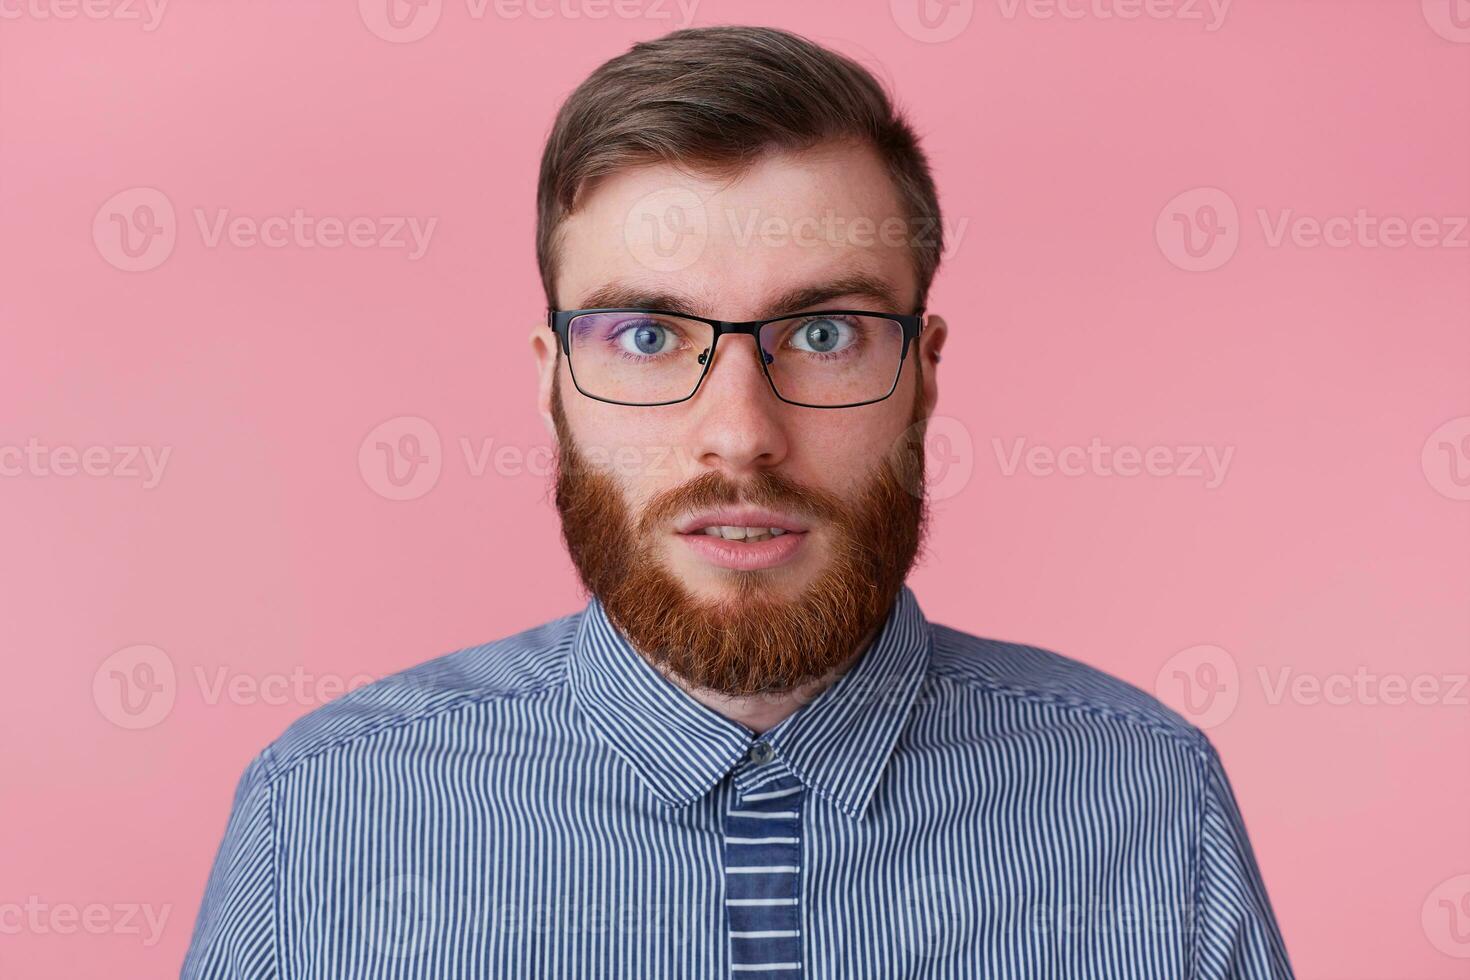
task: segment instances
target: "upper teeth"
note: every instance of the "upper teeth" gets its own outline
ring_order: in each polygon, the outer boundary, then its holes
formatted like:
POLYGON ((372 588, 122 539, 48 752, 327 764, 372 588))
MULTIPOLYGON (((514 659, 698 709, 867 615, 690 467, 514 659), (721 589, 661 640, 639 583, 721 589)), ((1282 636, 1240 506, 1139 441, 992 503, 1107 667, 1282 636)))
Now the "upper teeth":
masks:
POLYGON ((782 535, 788 532, 784 529, 772 527, 710 526, 703 529, 703 533, 712 536, 718 536, 728 540, 737 540, 758 541, 782 535))

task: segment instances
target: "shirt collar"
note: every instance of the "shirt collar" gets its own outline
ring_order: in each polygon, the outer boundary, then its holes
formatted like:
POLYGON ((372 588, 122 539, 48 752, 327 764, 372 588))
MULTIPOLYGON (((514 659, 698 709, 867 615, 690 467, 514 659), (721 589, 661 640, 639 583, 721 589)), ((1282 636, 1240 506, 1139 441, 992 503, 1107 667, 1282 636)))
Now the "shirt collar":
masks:
MULTIPOLYGON (((592 597, 581 620, 570 656, 569 679, 572 695, 601 739, 628 765, 657 798, 670 807, 683 806, 705 795, 739 763, 756 737, 749 729, 716 713, 685 693, 648 663, 610 621, 599 599, 592 597)), ((876 638, 857 662, 831 686, 762 737, 802 782, 856 820, 862 816, 922 686, 929 663, 931 631, 912 591, 904 584, 876 638)))

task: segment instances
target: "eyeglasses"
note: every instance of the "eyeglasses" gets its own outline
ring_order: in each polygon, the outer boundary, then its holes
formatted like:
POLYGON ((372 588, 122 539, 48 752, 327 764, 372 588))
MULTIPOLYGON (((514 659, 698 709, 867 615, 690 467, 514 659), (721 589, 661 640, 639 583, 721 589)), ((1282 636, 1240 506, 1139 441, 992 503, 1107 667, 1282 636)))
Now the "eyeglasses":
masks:
POLYGON ((549 311, 549 326, 557 335, 579 393, 597 400, 621 405, 650 406, 674 404, 692 398, 710 368, 720 336, 740 333, 754 337, 762 370, 778 399, 791 404, 817 408, 853 408, 887 399, 896 388, 909 345, 922 331, 923 311, 910 315, 847 310, 825 310, 752 321, 723 321, 668 311, 632 308, 549 311))

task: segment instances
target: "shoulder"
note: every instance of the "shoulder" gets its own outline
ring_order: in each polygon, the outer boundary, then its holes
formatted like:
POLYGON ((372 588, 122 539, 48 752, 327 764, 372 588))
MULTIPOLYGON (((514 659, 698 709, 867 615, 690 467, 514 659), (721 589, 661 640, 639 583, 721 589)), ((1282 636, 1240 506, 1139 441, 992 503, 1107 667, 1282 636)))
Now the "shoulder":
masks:
POLYGON ((360 742, 385 731, 424 725, 471 706, 513 702, 535 698, 564 686, 567 660, 583 611, 579 611, 497 640, 452 652, 369 683, 308 713, 292 724, 260 754, 275 777, 331 750, 360 742))
POLYGON ((930 675, 952 697, 968 697, 1003 703, 1019 711, 1025 721, 1037 726, 1098 730, 1162 740, 1201 760, 1212 751, 1207 739, 1195 725, 1137 686, 1071 657, 1039 647, 976 636, 948 626, 931 623, 933 642, 930 675))

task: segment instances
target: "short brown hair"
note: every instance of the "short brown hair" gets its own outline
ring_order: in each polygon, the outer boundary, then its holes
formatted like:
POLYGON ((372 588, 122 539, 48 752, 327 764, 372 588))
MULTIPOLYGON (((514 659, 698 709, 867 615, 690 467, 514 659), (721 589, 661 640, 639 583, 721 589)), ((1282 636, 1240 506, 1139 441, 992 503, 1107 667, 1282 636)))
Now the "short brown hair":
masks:
POLYGON ((635 46, 597 68, 562 105, 544 150, 538 184, 537 257, 548 305, 554 307, 559 228, 591 181, 631 166, 662 162, 718 177, 735 176, 768 150, 799 151, 830 140, 852 140, 874 148, 893 180, 910 227, 918 285, 916 303, 923 306, 942 254, 942 223, 933 179, 915 133, 874 76, 856 62, 790 32, 767 27, 719 26, 680 30, 635 46))

